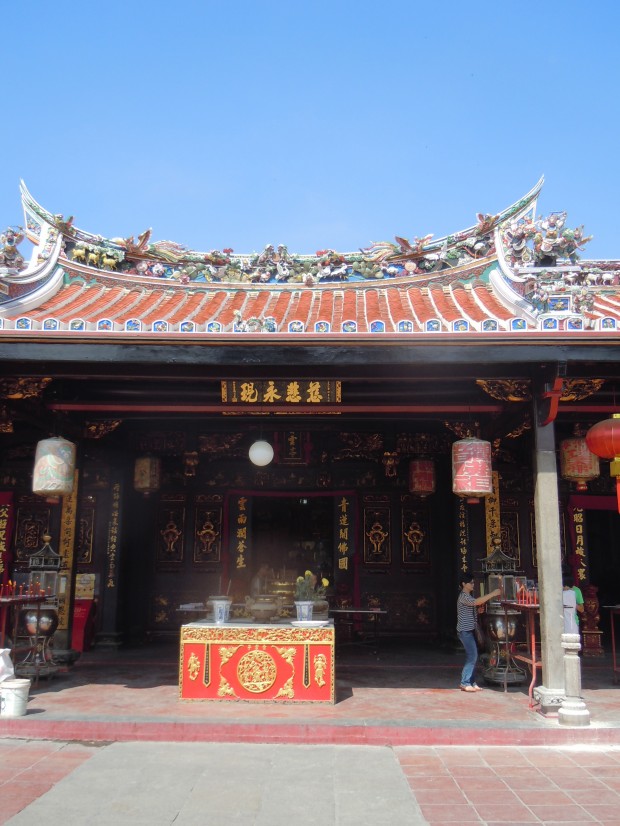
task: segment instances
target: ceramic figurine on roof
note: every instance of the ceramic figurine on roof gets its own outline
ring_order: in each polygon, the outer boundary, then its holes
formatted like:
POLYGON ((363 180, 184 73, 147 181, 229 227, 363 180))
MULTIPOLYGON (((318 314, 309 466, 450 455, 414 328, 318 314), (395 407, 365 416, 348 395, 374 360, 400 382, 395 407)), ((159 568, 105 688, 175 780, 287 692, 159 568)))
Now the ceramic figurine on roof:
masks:
POLYGON ((0 235, 0 264, 0 268, 5 268, 10 271, 18 272, 24 269, 26 265, 24 259, 16 248, 23 241, 24 237, 23 228, 20 227, 16 229, 9 227, 0 235))
POLYGON ((400 247, 403 256, 412 257, 418 256, 423 254, 424 248, 433 239, 433 234, 428 234, 420 238, 415 237, 412 245, 407 239, 396 236, 394 237, 400 247))
POLYGON ((126 238, 113 238, 111 241, 126 250, 129 255, 146 252, 148 248, 148 245, 152 230, 149 228, 139 235, 136 243, 133 235, 126 238))
POLYGON ((566 217, 566 212, 550 214, 546 219, 539 219, 537 223, 539 231, 534 237, 534 255, 539 266, 554 266, 563 260, 567 260, 571 263, 576 263, 578 259, 577 249, 582 249, 587 242, 591 240, 593 236, 583 237, 583 226, 575 229, 564 229, 566 217))
POLYGON ((58 230, 65 235, 70 235, 74 233, 73 223, 74 219, 74 216, 70 216, 65 220, 63 214, 56 214, 54 217, 55 221, 55 225, 58 230))
POLYGON ((492 231, 500 216, 496 215, 477 213, 478 224, 476 228, 476 235, 484 235, 492 231))
POLYGON ((533 252, 527 245, 528 240, 533 238, 536 233, 536 227, 532 220, 528 218, 523 218, 518 221, 512 222, 505 231, 504 239, 509 251, 510 264, 514 267, 528 265, 533 259, 533 252))
POLYGON ((583 250, 586 243, 592 240, 593 236, 583 236, 583 226, 573 229, 575 230, 567 229, 562 231, 562 240, 564 255, 574 264, 580 259, 577 250, 583 250))

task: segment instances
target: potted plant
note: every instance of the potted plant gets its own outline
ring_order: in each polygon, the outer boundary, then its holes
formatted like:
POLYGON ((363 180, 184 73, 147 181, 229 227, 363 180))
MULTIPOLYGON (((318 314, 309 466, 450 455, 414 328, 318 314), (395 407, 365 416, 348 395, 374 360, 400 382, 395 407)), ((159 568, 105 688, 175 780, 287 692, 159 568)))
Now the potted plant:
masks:
POLYGON ((314 607, 319 608, 319 603, 325 603, 321 607, 320 614, 327 613, 328 607, 326 596, 326 589, 329 585, 329 581, 325 578, 320 579, 312 571, 306 570, 303 576, 297 577, 295 591, 295 603, 297 614, 297 619, 301 621, 307 621, 312 620, 314 607))

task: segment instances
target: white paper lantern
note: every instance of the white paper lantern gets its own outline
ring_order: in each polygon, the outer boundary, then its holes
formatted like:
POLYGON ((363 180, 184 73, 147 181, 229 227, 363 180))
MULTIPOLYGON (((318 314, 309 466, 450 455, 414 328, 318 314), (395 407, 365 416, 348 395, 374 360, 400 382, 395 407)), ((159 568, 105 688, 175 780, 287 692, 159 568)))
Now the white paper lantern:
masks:
POLYGON ((76 446, 62 437, 52 437, 38 442, 36 449, 32 489, 35 494, 48 497, 59 497, 73 493, 76 456, 76 446))

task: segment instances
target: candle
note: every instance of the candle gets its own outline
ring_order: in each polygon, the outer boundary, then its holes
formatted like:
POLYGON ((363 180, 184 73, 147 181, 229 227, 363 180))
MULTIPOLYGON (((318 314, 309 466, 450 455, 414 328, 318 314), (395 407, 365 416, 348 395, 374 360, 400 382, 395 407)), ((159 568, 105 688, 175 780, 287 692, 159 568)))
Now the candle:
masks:
POLYGON ((20 587, 19 591, 19 595, 22 596, 23 594, 23 584, 21 584, 20 587))

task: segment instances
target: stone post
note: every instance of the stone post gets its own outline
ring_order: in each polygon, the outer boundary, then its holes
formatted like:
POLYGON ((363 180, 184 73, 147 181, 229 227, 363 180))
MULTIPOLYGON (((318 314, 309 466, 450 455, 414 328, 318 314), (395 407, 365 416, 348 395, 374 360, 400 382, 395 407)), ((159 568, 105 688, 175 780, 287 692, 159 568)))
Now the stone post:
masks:
POLYGON ((534 496, 536 541, 538 564, 542 674, 542 685, 535 688, 533 696, 540 705, 541 714, 556 713, 564 695, 564 674, 560 641, 563 624, 561 550, 557 468, 554 423, 540 425, 538 400, 535 396, 533 426, 535 442, 534 457, 534 496))
POLYGON ((581 696, 581 664, 578 654, 581 648, 579 634, 565 634, 561 636, 564 654, 565 696, 562 700, 558 713, 559 723, 563 725, 578 726, 585 726, 590 724, 590 714, 581 696))

